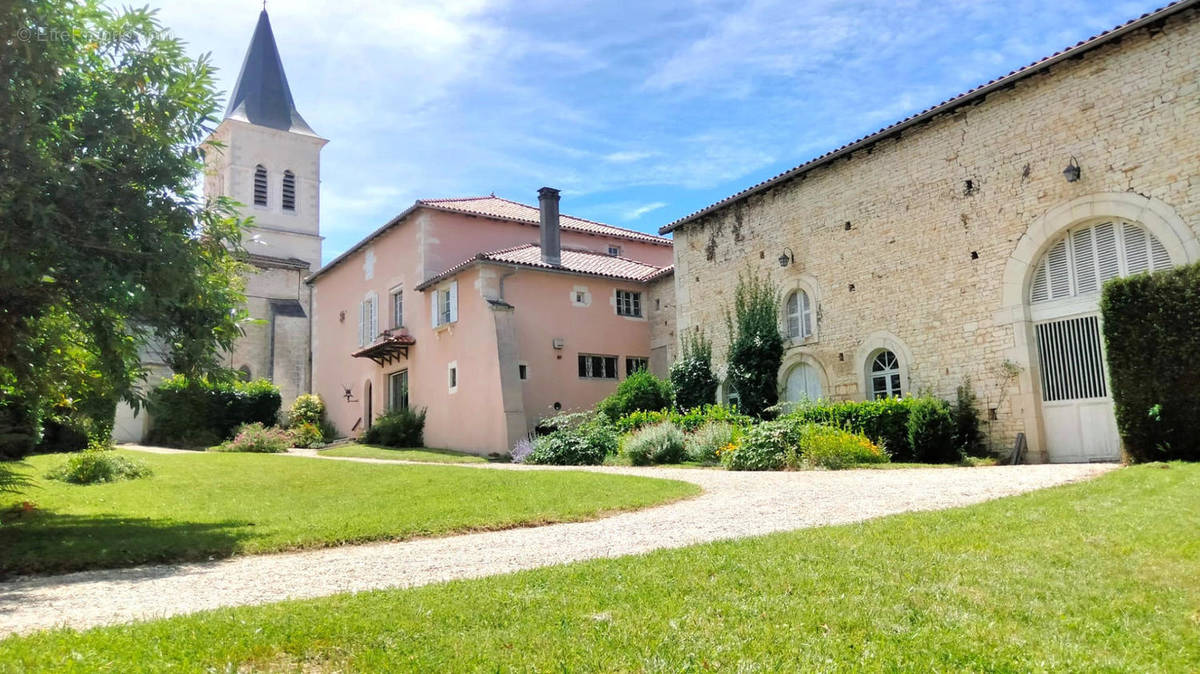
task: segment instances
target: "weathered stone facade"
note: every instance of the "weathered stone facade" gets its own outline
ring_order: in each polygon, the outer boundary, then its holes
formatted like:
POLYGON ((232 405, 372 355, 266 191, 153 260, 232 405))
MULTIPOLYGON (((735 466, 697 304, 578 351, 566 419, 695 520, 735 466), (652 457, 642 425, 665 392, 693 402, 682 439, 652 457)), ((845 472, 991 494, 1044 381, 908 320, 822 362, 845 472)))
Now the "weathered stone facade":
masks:
POLYGON ((1100 217, 1120 217, 1142 224, 1169 248, 1173 264, 1200 260, 1200 66, 1200 11, 1187 9, 1024 78, 981 99, 879 139, 842 158, 815 167, 682 224, 674 231, 679 333, 700 325, 714 341, 714 359, 723 363, 727 338, 722 319, 742 270, 764 270, 786 292, 803 286, 814 300, 815 335, 788 347, 783 371, 802 359, 818 365, 825 395, 837 399, 863 399, 867 394, 866 361, 879 347, 893 350, 900 358, 905 392, 926 390, 952 400, 956 386, 969 376, 979 397, 986 429, 996 450, 1011 445, 1018 431, 1027 434, 1033 461, 1046 459, 1027 292, 1032 266, 1066 228, 1100 217), (1062 171, 1076 157, 1083 177, 1068 183, 1062 171), (790 249, 796 261, 781 269, 778 257, 790 249))
POLYGON ((677 310, 675 298, 675 279, 673 273, 667 272, 647 284, 648 321, 650 325, 650 370, 654 375, 665 378, 669 375, 669 369, 676 356, 676 320, 677 310))

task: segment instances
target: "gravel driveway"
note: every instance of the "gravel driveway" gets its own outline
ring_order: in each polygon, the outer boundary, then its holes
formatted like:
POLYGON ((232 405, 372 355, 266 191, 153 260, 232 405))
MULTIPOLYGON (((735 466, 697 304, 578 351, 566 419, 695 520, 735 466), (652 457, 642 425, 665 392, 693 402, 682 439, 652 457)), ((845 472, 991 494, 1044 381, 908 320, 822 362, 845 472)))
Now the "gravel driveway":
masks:
MULTIPOLYGON (((1057 465, 765 473, 736 473, 717 470, 601 467, 588 470, 686 480, 704 487, 704 494, 689 500, 592 521, 393 543, 379 543, 283 554, 240 557, 221 561, 82 572, 58 576, 28 577, 0 583, 0 636, 61 625, 82 628, 109 623, 154 618, 226 606, 261 603, 391 587, 408 587, 461 578, 478 577, 593 558, 619 556, 704 542, 861 520, 900 512, 954 507, 1093 477, 1115 467, 1111 464, 1057 465)), ((540 469, 520 466, 488 465, 478 469, 540 469)))

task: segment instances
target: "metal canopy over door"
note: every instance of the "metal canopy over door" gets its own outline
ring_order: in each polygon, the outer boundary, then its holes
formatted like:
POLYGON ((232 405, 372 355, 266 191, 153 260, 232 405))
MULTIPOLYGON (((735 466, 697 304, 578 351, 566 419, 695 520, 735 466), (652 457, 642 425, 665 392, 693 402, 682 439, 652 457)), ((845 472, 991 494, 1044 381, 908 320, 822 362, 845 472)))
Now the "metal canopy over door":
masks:
POLYGON ((1048 446, 1053 448, 1051 460, 1057 462, 1115 461, 1120 458, 1120 447, 1111 397, 1108 392, 1107 377, 1101 340, 1099 315, 1092 315, 1038 323, 1035 328, 1041 374, 1043 419, 1048 446))
POLYGON ((1029 290, 1030 313, 1034 326, 1042 403, 1041 407, 1048 457, 1051 462, 1077 462, 1119 460, 1120 444, 1109 387, 1100 331, 1099 300, 1102 284, 1109 279, 1171 267, 1171 259, 1162 243, 1138 223, 1115 219, 1107 219, 1072 228, 1051 244, 1035 267, 1029 290))

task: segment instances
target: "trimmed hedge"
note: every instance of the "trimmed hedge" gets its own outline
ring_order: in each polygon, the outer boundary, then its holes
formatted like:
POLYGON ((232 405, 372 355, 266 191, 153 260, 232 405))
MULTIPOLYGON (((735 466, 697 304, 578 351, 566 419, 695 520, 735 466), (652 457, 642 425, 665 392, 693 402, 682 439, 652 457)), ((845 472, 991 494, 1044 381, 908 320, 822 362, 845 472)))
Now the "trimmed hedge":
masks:
POLYGON ((1135 461, 1168 460, 1200 461, 1200 397, 1196 390, 1200 360, 1200 263, 1161 272, 1111 280, 1104 285, 1101 303, 1104 337, 1117 423, 1128 456, 1135 461))
POLYGON ((941 400, 927 396, 917 397, 891 398, 868 401, 850 401, 836 402, 818 401, 798 404, 787 416, 794 419, 842 428, 865 435, 874 443, 882 445, 895 462, 953 462, 962 458, 955 441, 954 423, 948 404, 941 400))
POLYGON ((376 419, 363 435, 363 442, 395 448, 418 448, 424 446, 423 431, 426 419, 426 409, 399 408, 388 412, 376 419))
POLYGON ((657 377, 645 370, 640 370, 629 375, 617 388, 616 392, 597 403, 596 410, 613 422, 635 411, 655 411, 672 409, 674 401, 674 394, 671 382, 657 377))
POLYGON ((150 392, 147 405, 151 418, 150 442, 169 446, 192 447, 205 447, 217 444, 231 437, 236 429, 243 424, 260 423, 268 427, 276 424, 281 404, 279 389, 267 380, 218 382, 203 380, 190 380, 181 375, 175 375, 163 381, 150 392))

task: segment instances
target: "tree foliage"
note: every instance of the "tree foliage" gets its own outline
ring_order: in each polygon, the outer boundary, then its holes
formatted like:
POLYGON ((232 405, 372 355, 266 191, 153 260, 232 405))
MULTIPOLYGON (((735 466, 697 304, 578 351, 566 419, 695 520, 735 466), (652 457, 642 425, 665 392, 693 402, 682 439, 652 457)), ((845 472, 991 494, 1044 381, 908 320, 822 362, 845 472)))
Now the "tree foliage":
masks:
POLYGON ((761 276, 749 269, 739 275, 732 312, 726 311, 726 321, 729 334, 728 377, 731 387, 738 396, 740 411, 761 418, 767 410, 778 402, 778 375, 781 365, 784 348, 779 326, 780 292, 767 276, 761 276))
POLYGON ((207 58, 189 59, 181 42, 167 34, 148 10, 111 11, 94 0, 14 0, 0 4, 0 34, 7 40, 0 54, 0 251, 0 455, 28 452, 44 419, 58 413, 85 417, 89 436, 108 436, 117 399, 135 401, 142 352, 155 345, 175 372, 200 374, 220 371, 219 355, 241 334, 240 230, 231 202, 203 202, 194 189, 202 163, 200 145, 218 119, 212 74, 207 58))
POLYGON ((700 329, 682 336, 681 354, 670 367, 670 378, 675 390, 676 405, 682 412, 714 403, 718 382, 712 368, 712 352, 711 343, 700 329))

